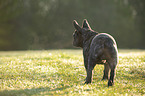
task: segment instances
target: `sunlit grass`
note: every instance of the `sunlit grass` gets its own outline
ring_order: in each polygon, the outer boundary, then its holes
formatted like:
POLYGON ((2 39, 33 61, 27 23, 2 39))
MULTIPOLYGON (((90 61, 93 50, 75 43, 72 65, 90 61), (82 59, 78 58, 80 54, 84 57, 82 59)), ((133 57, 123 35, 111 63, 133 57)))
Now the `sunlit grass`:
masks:
POLYGON ((82 50, 47 50, 49 51, 43 50, 45 51, 16 51, 0 52, 0 96, 29 96, 60 95, 66 95, 70 96, 72 95, 76 96, 89 95, 104 95, 109 96, 116 95, 145 95, 145 50, 119 50, 119 63, 118 63, 116 71, 115 84, 113 87, 108 88, 107 83, 107 81, 101 81, 103 74, 103 66, 101 65, 96 65, 94 72, 93 80, 92 84, 85 85, 84 81, 86 74, 83 62, 82 50))

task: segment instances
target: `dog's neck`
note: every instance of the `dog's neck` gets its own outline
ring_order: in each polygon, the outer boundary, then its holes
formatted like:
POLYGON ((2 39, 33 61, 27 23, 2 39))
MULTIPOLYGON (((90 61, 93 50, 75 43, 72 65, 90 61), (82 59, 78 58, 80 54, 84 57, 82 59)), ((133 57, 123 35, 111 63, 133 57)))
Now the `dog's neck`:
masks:
POLYGON ((93 31, 92 31, 88 33, 89 35, 88 36, 83 38, 83 44, 82 48, 87 47, 89 46, 92 41, 93 38, 98 34, 100 33, 93 31))
POLYGON ((95 32, 92 32, 88 33, 92 35, 88 36, 90 37, 84 38, 83 43, 83 47, 82 45, 83 51, 84 53, 88 53, 89 49, 90 49, 90 45, 92 41, 93 38, 98 34, 100 33, 93 31, 95 32))

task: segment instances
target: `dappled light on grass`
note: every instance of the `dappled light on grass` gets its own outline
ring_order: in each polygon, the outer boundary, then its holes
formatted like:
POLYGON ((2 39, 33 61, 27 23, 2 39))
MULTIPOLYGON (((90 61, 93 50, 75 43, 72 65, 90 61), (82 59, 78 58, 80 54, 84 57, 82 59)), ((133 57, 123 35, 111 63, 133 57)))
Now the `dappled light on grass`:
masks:
POLYGON ((28 96, 43 95, 41 96, 48 95, 81 95, 79 96, 86 95, 122 95, 144 95, 145 93, 145 87, 144 89, 145 83, 145 51, 141 50, 142 51, 134 51, 130 52, 125 50, 125 53, 122 49, 119 53, 119 62, 117 66, 115 81, 115 85, 111 87, 108 88, 107 84, 107 80, 105 81, 101 81, 103 74, 103 66, 101 65, 97 65, 94 69, 93 81, 92 84, 87 84, 89 85, 84 84, 85 80, 86 74, 83 62, 82 52, 79 50, 50 50, 48 51, 31 51, 11 52, 15 54, 14 55, 9 52, 5 52, 5 56, 3 51, 3 53, 0 57, 0 96, 20 96, 24 95, 28 96))

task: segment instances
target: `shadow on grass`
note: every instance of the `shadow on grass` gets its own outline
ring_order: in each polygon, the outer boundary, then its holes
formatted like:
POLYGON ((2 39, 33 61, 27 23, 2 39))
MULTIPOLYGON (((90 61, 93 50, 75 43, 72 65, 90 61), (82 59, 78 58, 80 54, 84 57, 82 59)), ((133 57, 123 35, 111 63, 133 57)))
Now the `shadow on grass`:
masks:
POLYGON ((60 94, 61 93, 56 93, 57 91, 61 91, 66 89, 70 87, 68 86, 62 86, 64 87, 60 87, 52 89, 48 87, 44 87, 38 88, 27 89, 13 90, 8 90, 0 91, 0 96, 26 96, 37 95, 41 95, 41 92, 44 96, 45 94, 50 95, 55 95, 53 94, 57 95, 56 94, 60 95, 64 95, 64 93, 60 94))
MULTIPOLYGON (((52 74, 55 76, 49 75, 51 76, 51 80, 58 80, 62 78, 62 80, 67 81, 68 81, 66 85, 65 83, 63 86, 63 84, 58 86, 58 87, 55 88, 55 86, 42 87, 36 88, 26 89, 22 89, 6 90, 0 91, 0 96, 26 96, 39 95, 43 95, 41 96, 46 95, 66 95, 70 92, 66 89, 71 88, 75 88, 74 84, 75 85, 79 85, 82 86, 86 84, 84 84, 85 80, 84 81, 85 76, 84 78, 79 77, 81 78, 79 81, 79 78, 74 78, 74 76, 75 75, 71 75, 69 76, 68 74, 56 73, 57 74, 52 74)), ((96 88, 99 89, 101 88, 99 87, 107 87, 107 82, 108 80, 104 81, 106 82, 105 84, 101 81, 102 76, 98 76, 94 75, 95 78, 98 78, 96 79, 94 79, 92 83, 93 86, 96 83, 97 84, 96 88), (98 82, 102 82, 103 83, 101 83, 98 82), (98 83, 99 83, 98 85, 97 83, 98 83)), ((50 78, 46 78, 50 76, 43 75, 45 76, 41 75, 40 77, 40 73, 36 73, 38 72, 34 73, 32 77, 30 78, 30 76, 28 76, 30 80, 35 80, 40 79, 44 78, 43 79, 48 81, 49 82, 50 82, 50 78), (35 76, 39 77, 38 76, 41 78, 36 78, 35 76), (35 78, 33 78, 34 75, 35 78)), ((90 91, 93 89, 89 89, 89 88, 85 90, 83 91, 90 91)), ((75 76, 76 77, 77 77, 77 75, 75 76)))
MULTIPOLYGON (((69 92, 67 89, 75 87, 71 84, 69 85, 63 85, 59 87, 56 88, 46 87, 33 88, 29 89, 20 89, 16 90, 18 89, 12 90, 6 90, 0 91, 0 96, 26 96, 39 95, 37 96, 41 95, 39 96, 43 95, 41 96, 47 95, 51 95, 49 96, 56 95, 67 95, 69 92)), ((106 82, 106 84, 100 83, 101 84, 97 84, 96 88, 98 89, 108 87, 107 85, 107 81, 102 81, 105 82, 106 82)), ((87 84, 85 84, 81 81, 84 81, 84 79, 80 80, 73 81, 75 82, 72 84, 77 84, 81 86, 85 86, 87 84)), ((92 87, 95 83, 102 82, 101 80, 93 80, 95 81, 91 83, 93 84, 89 84, 87 85, 92 85, 92 87)), ((84 91, 89 91, 93 90, 91 89, 87 88, 89 89, 84 89, 84 91)))

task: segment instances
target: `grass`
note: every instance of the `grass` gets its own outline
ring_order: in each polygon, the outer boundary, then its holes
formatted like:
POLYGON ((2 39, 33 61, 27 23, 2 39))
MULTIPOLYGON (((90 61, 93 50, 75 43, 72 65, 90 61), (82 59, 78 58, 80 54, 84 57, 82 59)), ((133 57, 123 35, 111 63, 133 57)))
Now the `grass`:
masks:
POLYGON ((115 85, 111 87, 107 88, 107 81, 101 81, 103 74, 103 66, 101 65, 96 65, 94 72, 93 80, 92 84, 85 85, 84 82, 85 76, 86 74, 83 62, 82 50, 45 50, 43 51, 7 51, 5 52, 1 51, 0 54, 0 96, 47 96, 52 95, 79 96, 85 95, 86 96, 96 95, 101 96, 115 96, 119 95, 126 96, 137 95, 141 96, 145 95, 145 50, 119 50, 119 62, 116 70, 115 85))

